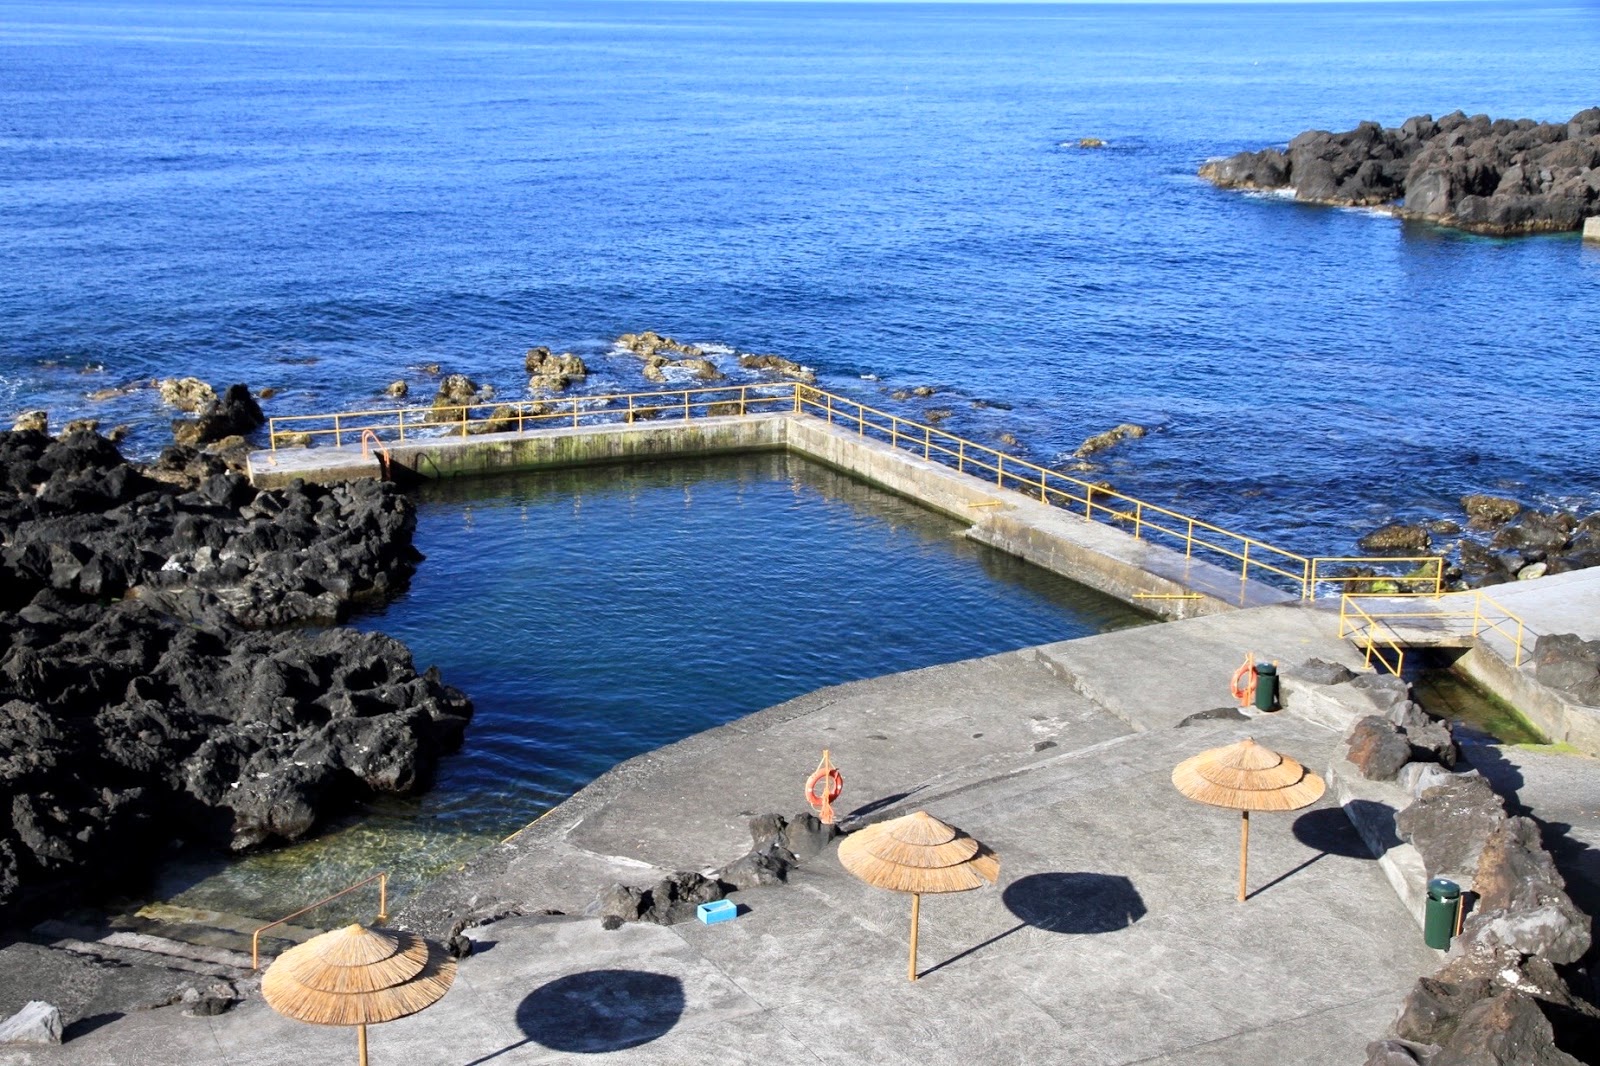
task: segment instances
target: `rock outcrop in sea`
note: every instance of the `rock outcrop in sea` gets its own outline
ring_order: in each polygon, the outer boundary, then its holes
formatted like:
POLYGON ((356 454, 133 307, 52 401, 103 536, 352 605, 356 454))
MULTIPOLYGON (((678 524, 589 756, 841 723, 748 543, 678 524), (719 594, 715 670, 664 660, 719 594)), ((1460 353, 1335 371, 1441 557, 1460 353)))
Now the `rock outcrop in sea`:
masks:
POLYGON ((0 917, 33 902, 52 908, 108 871, 125 878, 154 862, 174 841, 239 849, 304 836, 330 811, 372 793, 412 793, 428 786, 439 756, 459 745, 472 705, 433 670, 418 673, 405 646, 388 637, 345 629, 263 628, 333 623, 360 599, 382 597, 402 587, 418 557, 411 545, 415 510, 393 487, 375 482, 258 491, 214 457, 175 447, 148 469, 130 466, 106 439, 85 431, 57 441, 37 432, 0 433, 0 715, 0 862, 0 917))
POLYGON ((1267 148, 1205 163, 1199 175, 1225 188, 1291 189, 1301 201, 1350 206, 1394 205, 1399 216, 1424 220, 1483 234, 1501 235, 1578 230, 1587 216, 1600 215, 1600 106, 1579 112, 1563 124, 1464 115, 1460 110, 1436 120, 1428 115, 1413 116, 1395 129, 1364 121, 1356 129, 1339 133, 1311 129, 1298 135, 1283 149, 1267 148))

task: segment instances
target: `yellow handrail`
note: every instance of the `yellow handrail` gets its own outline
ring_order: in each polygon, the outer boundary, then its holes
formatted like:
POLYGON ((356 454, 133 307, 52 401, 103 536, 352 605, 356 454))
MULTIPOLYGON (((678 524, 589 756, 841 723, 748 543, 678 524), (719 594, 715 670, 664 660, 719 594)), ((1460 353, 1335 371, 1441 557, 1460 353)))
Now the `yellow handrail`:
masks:
POLYGON ((369 884, 376 879, 379 883, 380 905, 377 920, 380 924, 387 921, 387 872, 380 872, 289 915, 255 929, 252 935, 252 971, 259 969, 259 942, 261 934, 267 930, 283 924, 312 910, 369 884))
POLYGON ((1401 676, 1404 665, 1404 652, 1397 640, 1385 637, 1382 642, 1393 652, 1394 660, 1392 664, 1384 657, 1378 646, 1380 625, 1393 634, 1392 629, 1357 605, 1352 594, 1343 594, 1340 604, 1339 638, 1356 635, 1357 626, 1350 616, 1357 616, 1365 625, 1361 630, 1365 638, 1364 660, 1367 667, 1371 668, 1374 658, 1393 675, 1401 676))
POLYGON ((1302 599, 1315 599, 1320 585, 1342 586, 1373 578, 1329 573, 1331 565, 1414 566, 1414 573, 1382 578, 1395 583, 1430 588, 1435 595, 1442 589, 1444 561, 1438 557, 1308 557, 1197 518, 1058 471, 802 382, 701 387, 429 408, 397 408, 318 415, 273 416, 268 425, 270 446, 275 452, 283 438, 293 436, 309 442, 331 437, 337 446, 347 433, 359 433, 362 440, 394 432, 403 443, 407 430, 425 426, 466 436, 471 425, 521 433, 552 423, 577 427, 583 419, 636 421, 666 415, 687 420, 697 415, 745 414, 764 409, 818 417, 830 424, 841 424, 858 436, 882 439, 892 447, 993 482, 997 488, 1015 490, 1035 500, 1080 514, 1084 520, 1122 526, 1137 539, 1166 540, 1191 559, 1197 551, 1237 563, 1240 581, 1268 574, 1298 587, 1302 599))
MULTIPOLYGON (((1392 621, 1401 619, 1454 620, 1471 621, 1469 636, 1478 638, 1492 632, 1504 637, 1511 644, 1513 667, 1522 665, 1528 629, 1523 619, 1505 608, 1481 590, 1439 594, 1419 593, 1412 594, 1346 593, 1341 596, 1340 637, 1357 634, 1357 627, 1348 621, 1351 614, 1357 615, 1374 628, 1380 624, 1393 634, 1392 621), (1415 610, 1373 608, 1371 612, 1355 603, 1356 599, 1375 600, 1413 599, 1426 601, 1433 607, 1415 610), (1470 610, 1464 603, 1458 609, 1454 607, 1469 595, 1472 599, 1470 610)), ((1367 633, 1370 646, 1372 628, 1367 633)))

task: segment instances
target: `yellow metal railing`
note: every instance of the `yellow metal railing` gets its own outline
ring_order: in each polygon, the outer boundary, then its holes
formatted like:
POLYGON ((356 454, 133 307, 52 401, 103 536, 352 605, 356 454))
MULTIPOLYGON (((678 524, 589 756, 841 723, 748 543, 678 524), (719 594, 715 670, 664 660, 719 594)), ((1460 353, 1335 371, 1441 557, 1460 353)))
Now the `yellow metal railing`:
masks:
POLYGON ((347 438, 361 441, 369 432, 380 441, 392 438, 402 443, 409 439, 493 432, 524 432, 534 429, 601 423, 611 421, 631 422, 671 416, 742 414, 793 409, 797 395, 793 384, 774 384, 691 388, 650 392, 576 396, 513 402, 384 409, 307 415, 273 416, 268 423, 270 448, 328 443, 340 448, 347 438))
MULTIPOLYGON (((991 479, 996 486, 1128 531, 1137 539, 1163 541, 1193 559, 1196 555, 1224 561, 1243 580, 1255 578, 1287 584, 1307 600, 1316 597, 1319 588, 1380 580, 1436 595, 1442 590, 1444 561, 1437 557, 1307 557, 1168 508, 1039 465, 948 432, 797 382, 706 387, 428 408, 408 408, 272 417, 268 426, 271 448, 327 442, 340 447, 348 436, 362 441, 473 434, 637 421, 645 419, 780 412, 810 415, 966 474, 991 479), (1411 573, 1375 577, 1336 572, 1335 567, 1411 567, 1411 573)), ((999 506, 986 500, 971 507, 999 506)))
POLYGON ((1364 641, 1369 666, 1375 655, 1390 672, 1399 675, 1404 657, 1399 648, 1400 637, 1392 623, 1408 620, 1469 623, 1464 632, 1474 638, 1486 638, 1492 634, 1508 641, 1513 667, 1522 666, 1528 630, 1524 620, 1495 601, 1482 590, 1432 595, 1424 594, 1345 593, 1341 597, 1339 636, 1364 641), (1428 606, 1416 609, 1376 605, 1370 610, 1357 603, 1357 599, 1372 601, 1406 599, 1426 602, 1428 606), (1397 660, 1393 667, 1373 650, 1381 629, 1390 634, 1381 641, 1396 652, 1397 660))
POLYGON ((259 969, 259 946, 261 934, 268 930, 284 924, 321 906, 357 890, 375 881, 379 883, 379 913, 376 920, 380 924, 387 921, 387 872, 380 872, 289 915, 255 929, 252 935, 252 971, 259 969))

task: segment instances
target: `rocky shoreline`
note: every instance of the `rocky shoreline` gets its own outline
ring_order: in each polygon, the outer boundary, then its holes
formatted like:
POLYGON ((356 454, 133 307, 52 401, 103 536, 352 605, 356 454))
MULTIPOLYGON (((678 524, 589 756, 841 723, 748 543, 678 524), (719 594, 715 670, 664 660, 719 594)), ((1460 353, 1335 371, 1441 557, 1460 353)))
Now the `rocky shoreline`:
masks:
POLYGON ((418 673, 405 646, 385 636, 332 627, 358 602, 383 599, 402 589, 419 556, 411 546, 415 509, 401 492, 377 482, 258 491, 220 459, 179 445, 145 468, 127 463, 112 442, 85 428, 55 438, 30 430, 0 433, 0 627, 0 807, 11 816, 0 830, 0 921, 8 925, 67 903, 112 870, 123 886, 181 844, 238 850, 303 837, 329 814, 373 793, 411 794, 428 787, 439 756, 458 746, 472 711, 470 701, 431 670, 418 673))
POLYGON ((1242 153, 1203 164, 1198 174, 1223 188, 1291 190, 1298 201, 1344 206, 1389 206, 1401 218, 1422 220, 1477 233, 1497 236, 1580 230, 1586 217, 1600 214, 1600 106, 1581 111, 1564 123, 1542 123, 1453 112, 1436 120, 1429 115, 1414 116, 1393 129, 1371 121, 1339 133, 1311 129, 1296 136, 1284 147, 1242 153))

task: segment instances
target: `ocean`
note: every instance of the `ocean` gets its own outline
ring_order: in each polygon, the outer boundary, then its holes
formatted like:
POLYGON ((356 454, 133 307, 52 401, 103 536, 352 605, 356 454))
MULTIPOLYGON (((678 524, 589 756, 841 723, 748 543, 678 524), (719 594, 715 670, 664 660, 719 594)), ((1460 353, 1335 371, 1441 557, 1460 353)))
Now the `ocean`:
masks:
POLYGON ((610 347, 618 333, 647 329, 743 351, 779 353, 818 369, 821 384, 919 416, 932 407, 952 411, 945 428, 988 442, 1010 432, 1031 459, 1056 462, 1089 435, 1130 420, 1154 432, 1109 454, 1097 473, 1122 489, 1307 554, 1347 554, 1360 534, 1390 518, 1451 513, 1465 491, 1506 492, 1539 504, 1592 508, 1600 498, 1594 338, 1600 335, 1600 250, 1569 235, 1500 241, 1212 188, 1194 175, 1205 158, 1284 142, 1299 131, 1453 111, 1558 121, 1599 102, 1600 7, 1592 3, 1041 5, 567 2, 5 2, 0 29, 0 416, 29 408, 135 426, 128 447, 148 455, 166 442, 166 411, 149 389, 96 403, 86 393, 178 374, 277 389, 269 414, 374 407, 390 380, 408 379, 417 403, 432 395, 431 363, 523 396, 522 351, 539 343, 580 352, 595 368, 589 391, 646 388, 637 360, 610 347), (927 401, 894 402, 891 392, 922 384, 941 390, 927 401))

